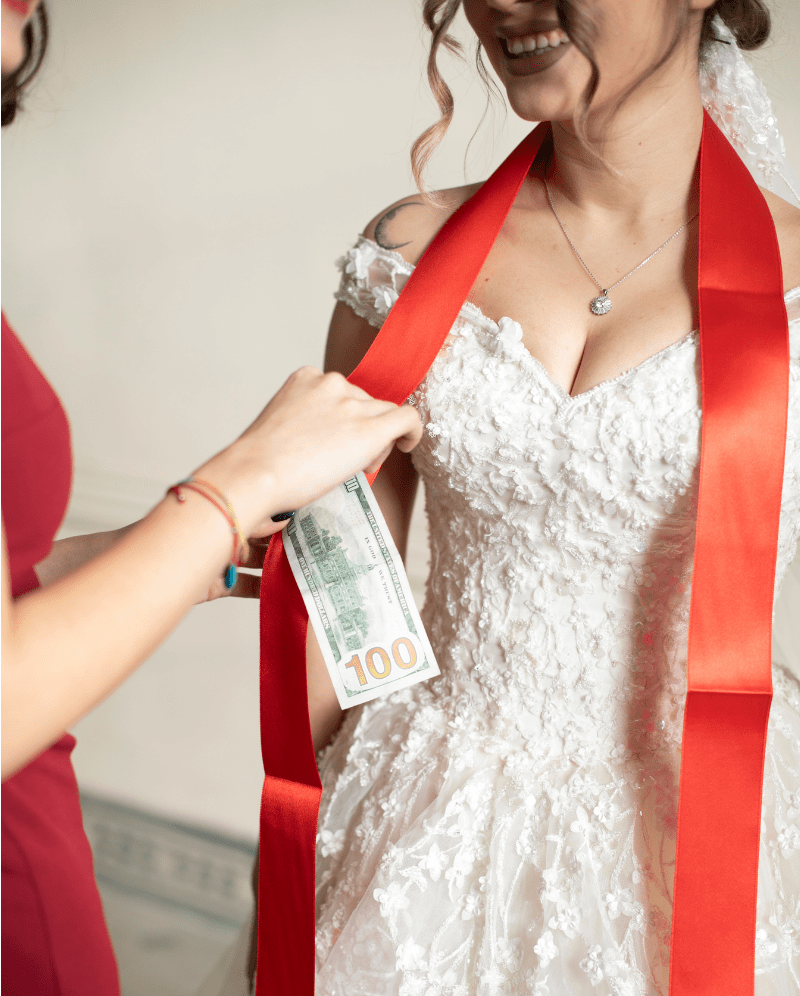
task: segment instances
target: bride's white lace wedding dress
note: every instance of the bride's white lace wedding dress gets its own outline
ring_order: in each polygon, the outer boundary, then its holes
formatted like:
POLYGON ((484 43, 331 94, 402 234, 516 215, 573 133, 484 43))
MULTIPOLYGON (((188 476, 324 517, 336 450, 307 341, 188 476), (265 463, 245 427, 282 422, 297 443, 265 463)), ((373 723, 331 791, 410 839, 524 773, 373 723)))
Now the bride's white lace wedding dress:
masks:
MULTIPOLYGON (((522 345, 520 325, 506 317, 497 326, 469 303, 413 399, 427 430, 412 458, 425 484, 432 566, 422 615, 442 672, 441 677, 353 710, 319 761, 324 790, 319 829, 317 912, 317 996, 663 996, 667 991, 677 797, 701 419, 697 333, 691 333, 635 368, 574 398, 566 394, 522 345)), ((800 991, 800 685, 785 669, 776 666, 765 779, 758 910, 756 994, 794 996, 800 991)), ((344 259, 339 298, 376 327, 382 323, 413 267, 363 237, 344 259)), ((786 296, 791 322, 791 400, 777 576, 779 585, 800 536, 800 288, 786 296)))

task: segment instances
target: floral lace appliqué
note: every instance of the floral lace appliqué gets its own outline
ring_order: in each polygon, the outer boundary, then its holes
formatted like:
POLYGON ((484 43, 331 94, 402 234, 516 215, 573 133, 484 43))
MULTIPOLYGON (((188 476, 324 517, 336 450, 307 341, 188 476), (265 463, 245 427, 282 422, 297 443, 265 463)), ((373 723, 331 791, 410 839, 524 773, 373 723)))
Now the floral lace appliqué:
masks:
MULTIPOLYGON (((353 711, 319 762, 324 788, 318 851, 318 996, 667 996, 679 765, 701 422, 697 337, 693 333, 634 369, 573 399, 524 348, 521 327, 509 317, 496 325, 468 303, 418 392, 411 398, 427 429, 412 458, 425 484, 432 563, 422 615, 443 675, 353 711)), ((800 689, 794 677, 777 667, 766 764, 757 932, 756 996, 789 996, 800 991, 800 689)), ((378 328, 413 270, 402 258, 363 238, 341 261, 342 281, 337 297, 378 328)), ((777 576, 779 582, 794 554, 800 532, 800 325, 797 293, 791 296, 791 402, 777 576)))

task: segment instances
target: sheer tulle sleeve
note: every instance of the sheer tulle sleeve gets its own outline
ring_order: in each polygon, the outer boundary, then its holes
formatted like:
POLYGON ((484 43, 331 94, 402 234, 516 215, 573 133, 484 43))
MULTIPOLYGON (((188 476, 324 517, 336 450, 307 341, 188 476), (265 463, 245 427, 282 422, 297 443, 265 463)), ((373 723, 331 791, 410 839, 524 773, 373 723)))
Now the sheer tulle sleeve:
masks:
POLYGON ((381 326, 414 268, 397 253, 383 249, 374 242, 361 236, 355 246, 337 261, 337 266, 342 274, 339 287, 334 296, 339 301, 346 304, 359 316, 377 328, 381 326))

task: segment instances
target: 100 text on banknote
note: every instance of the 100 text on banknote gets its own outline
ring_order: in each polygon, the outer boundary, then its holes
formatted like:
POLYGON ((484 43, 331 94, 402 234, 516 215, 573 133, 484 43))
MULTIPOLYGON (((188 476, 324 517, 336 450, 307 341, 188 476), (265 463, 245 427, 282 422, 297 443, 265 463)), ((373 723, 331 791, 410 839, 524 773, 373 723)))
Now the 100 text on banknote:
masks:
POLYGON ((412 596, 403 565, 382 515, 364 475, 359 474, 316 502, 298 511, 283 535, 284 546, 342 709, 440 674, 412 596))

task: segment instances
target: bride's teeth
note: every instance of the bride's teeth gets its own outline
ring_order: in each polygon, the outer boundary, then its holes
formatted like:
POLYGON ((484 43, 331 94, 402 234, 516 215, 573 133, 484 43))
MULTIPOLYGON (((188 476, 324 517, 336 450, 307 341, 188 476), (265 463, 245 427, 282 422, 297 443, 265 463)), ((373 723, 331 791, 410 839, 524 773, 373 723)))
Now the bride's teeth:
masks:
POLYGON ((506 40, 506 44, 510 54, 517 57, 530 54, 541 54, 568 43, 569 39, 565 32, 560 27, 547 32, 515 37, 506 40))

